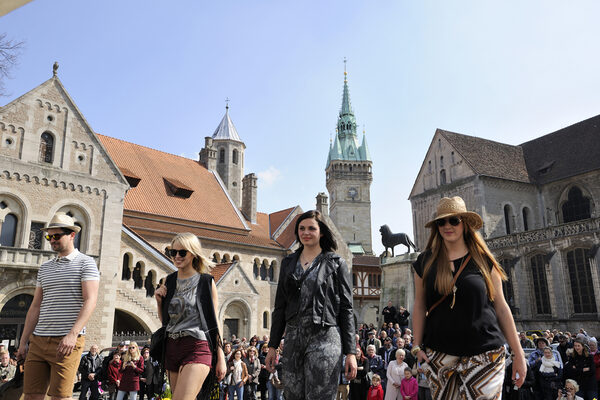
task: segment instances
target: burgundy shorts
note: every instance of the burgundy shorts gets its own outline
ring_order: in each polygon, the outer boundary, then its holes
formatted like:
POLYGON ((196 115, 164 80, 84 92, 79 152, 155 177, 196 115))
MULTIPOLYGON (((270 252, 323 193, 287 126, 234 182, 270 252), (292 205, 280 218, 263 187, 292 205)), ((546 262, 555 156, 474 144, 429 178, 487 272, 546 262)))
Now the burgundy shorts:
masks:
POLYGON ((199 363, 211 367, 212 354, 207 341, 197 339, 191 336, 186 336, 176 339, 168 338, 166 347, 165 366, 168 371, 179 371, 179 368, 188 364, 195 364, 199 363))

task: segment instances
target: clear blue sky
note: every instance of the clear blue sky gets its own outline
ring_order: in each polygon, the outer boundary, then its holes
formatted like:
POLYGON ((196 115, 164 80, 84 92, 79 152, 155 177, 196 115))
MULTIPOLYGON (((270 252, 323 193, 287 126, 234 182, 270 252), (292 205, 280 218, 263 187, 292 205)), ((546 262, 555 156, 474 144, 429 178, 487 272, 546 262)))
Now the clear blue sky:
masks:
POLYGON ((4 104, 50 78, 54 60, 60 62, 59 77, 96 132, 195 159, 207 135, 211 135, 224 114, 225 98, 230 98, 230 114, 246 147, 245 171, 259 174, 259 211, 271 212, 298 204, 306 210, 314 207, 316 193, 326 191, 324 168, 341 101, 343 78, 343 60, 346 56, 351 98, 358 124, 365 127, 374 166, 372 193, 373 240, 377 254, 382 251, 378 229, 383 223, 412 235, 411 210, 407 198, 436 127, 516 145, 600 113, 599 1, 385 1, 113 1, 37 0, 0 18, 0 32, 6 32, 10 38, 27 42, 19 64, 5 85, 9 95, 0 104, 4 104))

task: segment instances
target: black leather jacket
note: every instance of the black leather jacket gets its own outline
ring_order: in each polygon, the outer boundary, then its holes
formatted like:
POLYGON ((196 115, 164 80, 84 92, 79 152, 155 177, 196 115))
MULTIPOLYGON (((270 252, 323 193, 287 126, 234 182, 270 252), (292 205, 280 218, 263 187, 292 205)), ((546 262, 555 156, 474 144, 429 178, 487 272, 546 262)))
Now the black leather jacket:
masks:
MULTIPOLYGON (((343 354, 355 354, 356 350, 353 311, 351 275, 346 263, 340 256, 332 252, 323 254, 317 277, 313 301, 313 322, 318 325, 327 326, 339 326, 340 330, 343 354)), ((298 313, 300 302, 300 283, 292 274, 297 264, 298 258, 300 253, 297 251, 283 259, 281 266, 272 319, 269 347, 277 348, 285 330, 286 323, 298 313)))
POLYGON ((94 373, 95 375, 95 380, 99 379, 102 367, 102 363, 103 359, 98 353, 95 358, 95 359, 88 353, 81 358, 79 367, 79 371, 82 375, 82 379, 88 380, 89 382, 88 375, 94 373))

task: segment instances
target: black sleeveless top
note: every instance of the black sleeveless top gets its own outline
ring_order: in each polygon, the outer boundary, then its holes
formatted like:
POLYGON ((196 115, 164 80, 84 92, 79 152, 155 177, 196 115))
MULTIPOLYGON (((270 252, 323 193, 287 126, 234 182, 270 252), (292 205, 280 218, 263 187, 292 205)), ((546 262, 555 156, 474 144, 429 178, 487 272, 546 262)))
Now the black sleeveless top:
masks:
MULTIPOLYGON (((457 290, 454 308, 450 308, 453 297, 452 293, 425 318, 425 325, 423 335, 423 345, 428 348, 448 354, 459 356, 470 356, 496 349, 503 345, 505 340, 499 326, 493 302, 489 300, 485 281, 473 259, 468 262, 456 283, 457 290)), ((425 283, 425 305, 426 311, 443 296, 434 289, 437 267, 435 262, 431 267, 425 283)), ((413 267, 418 276, 422 278, 425 264, 431 253, 427 251, 418 256, 417 260, 413 263, 413 267)), ((462 259, 453 260, 455 274, 460 267, 462 259)))

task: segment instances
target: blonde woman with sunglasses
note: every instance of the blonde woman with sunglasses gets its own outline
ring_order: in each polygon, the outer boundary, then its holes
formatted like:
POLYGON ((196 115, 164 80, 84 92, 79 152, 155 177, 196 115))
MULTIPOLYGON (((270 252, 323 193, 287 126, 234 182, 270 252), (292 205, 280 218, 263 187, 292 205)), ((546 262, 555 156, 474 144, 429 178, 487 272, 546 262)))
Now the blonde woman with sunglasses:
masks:
POLYGON ((442 198, 438 204, 435 218, 424 225, 432 230, 425 250, 414 263, 415 299, 413 314, 414 343, 411 352, 422 364, 429 383, 433 399, 495 399, 500 398, 504 379, 505 340, 515 352, 512 381, 518 388, 522 385, 527 372, 524 354, 519 341, 511 312, 503 296, 502 281, 507 279, 506 274, 490 252, 478 231, 483 225, 482 218, 476 213, 467 210, 463 199, 458 197, 442 198))
POLYGON ((138 346, 136 342, 131 342, 122 360, 121 374, 122 375, 118 389, 117 400, 123 400, 126 393, 128 393, 129 400, 136 400, 138 391, 140 390, 139 379, 144 370, 144 360, 141 354, 138 346))
POLYGON ((173 393, 173 400, 193 400, 200 392, 207 393, 212 389, 208 378, 211 367, 218 382, 224 377, 226 370, 225 360, 216 316, 218 304, 217 289, 213 278, 209 273, 212 264, 203 256, 200 242, 196 236, 191 233, 179 233, 172 241, 168 251, 177 271, 169 275, 164 284, 156 290, 155 296, 161 321, 166 328, 167 338, 165 363, 173 393))

